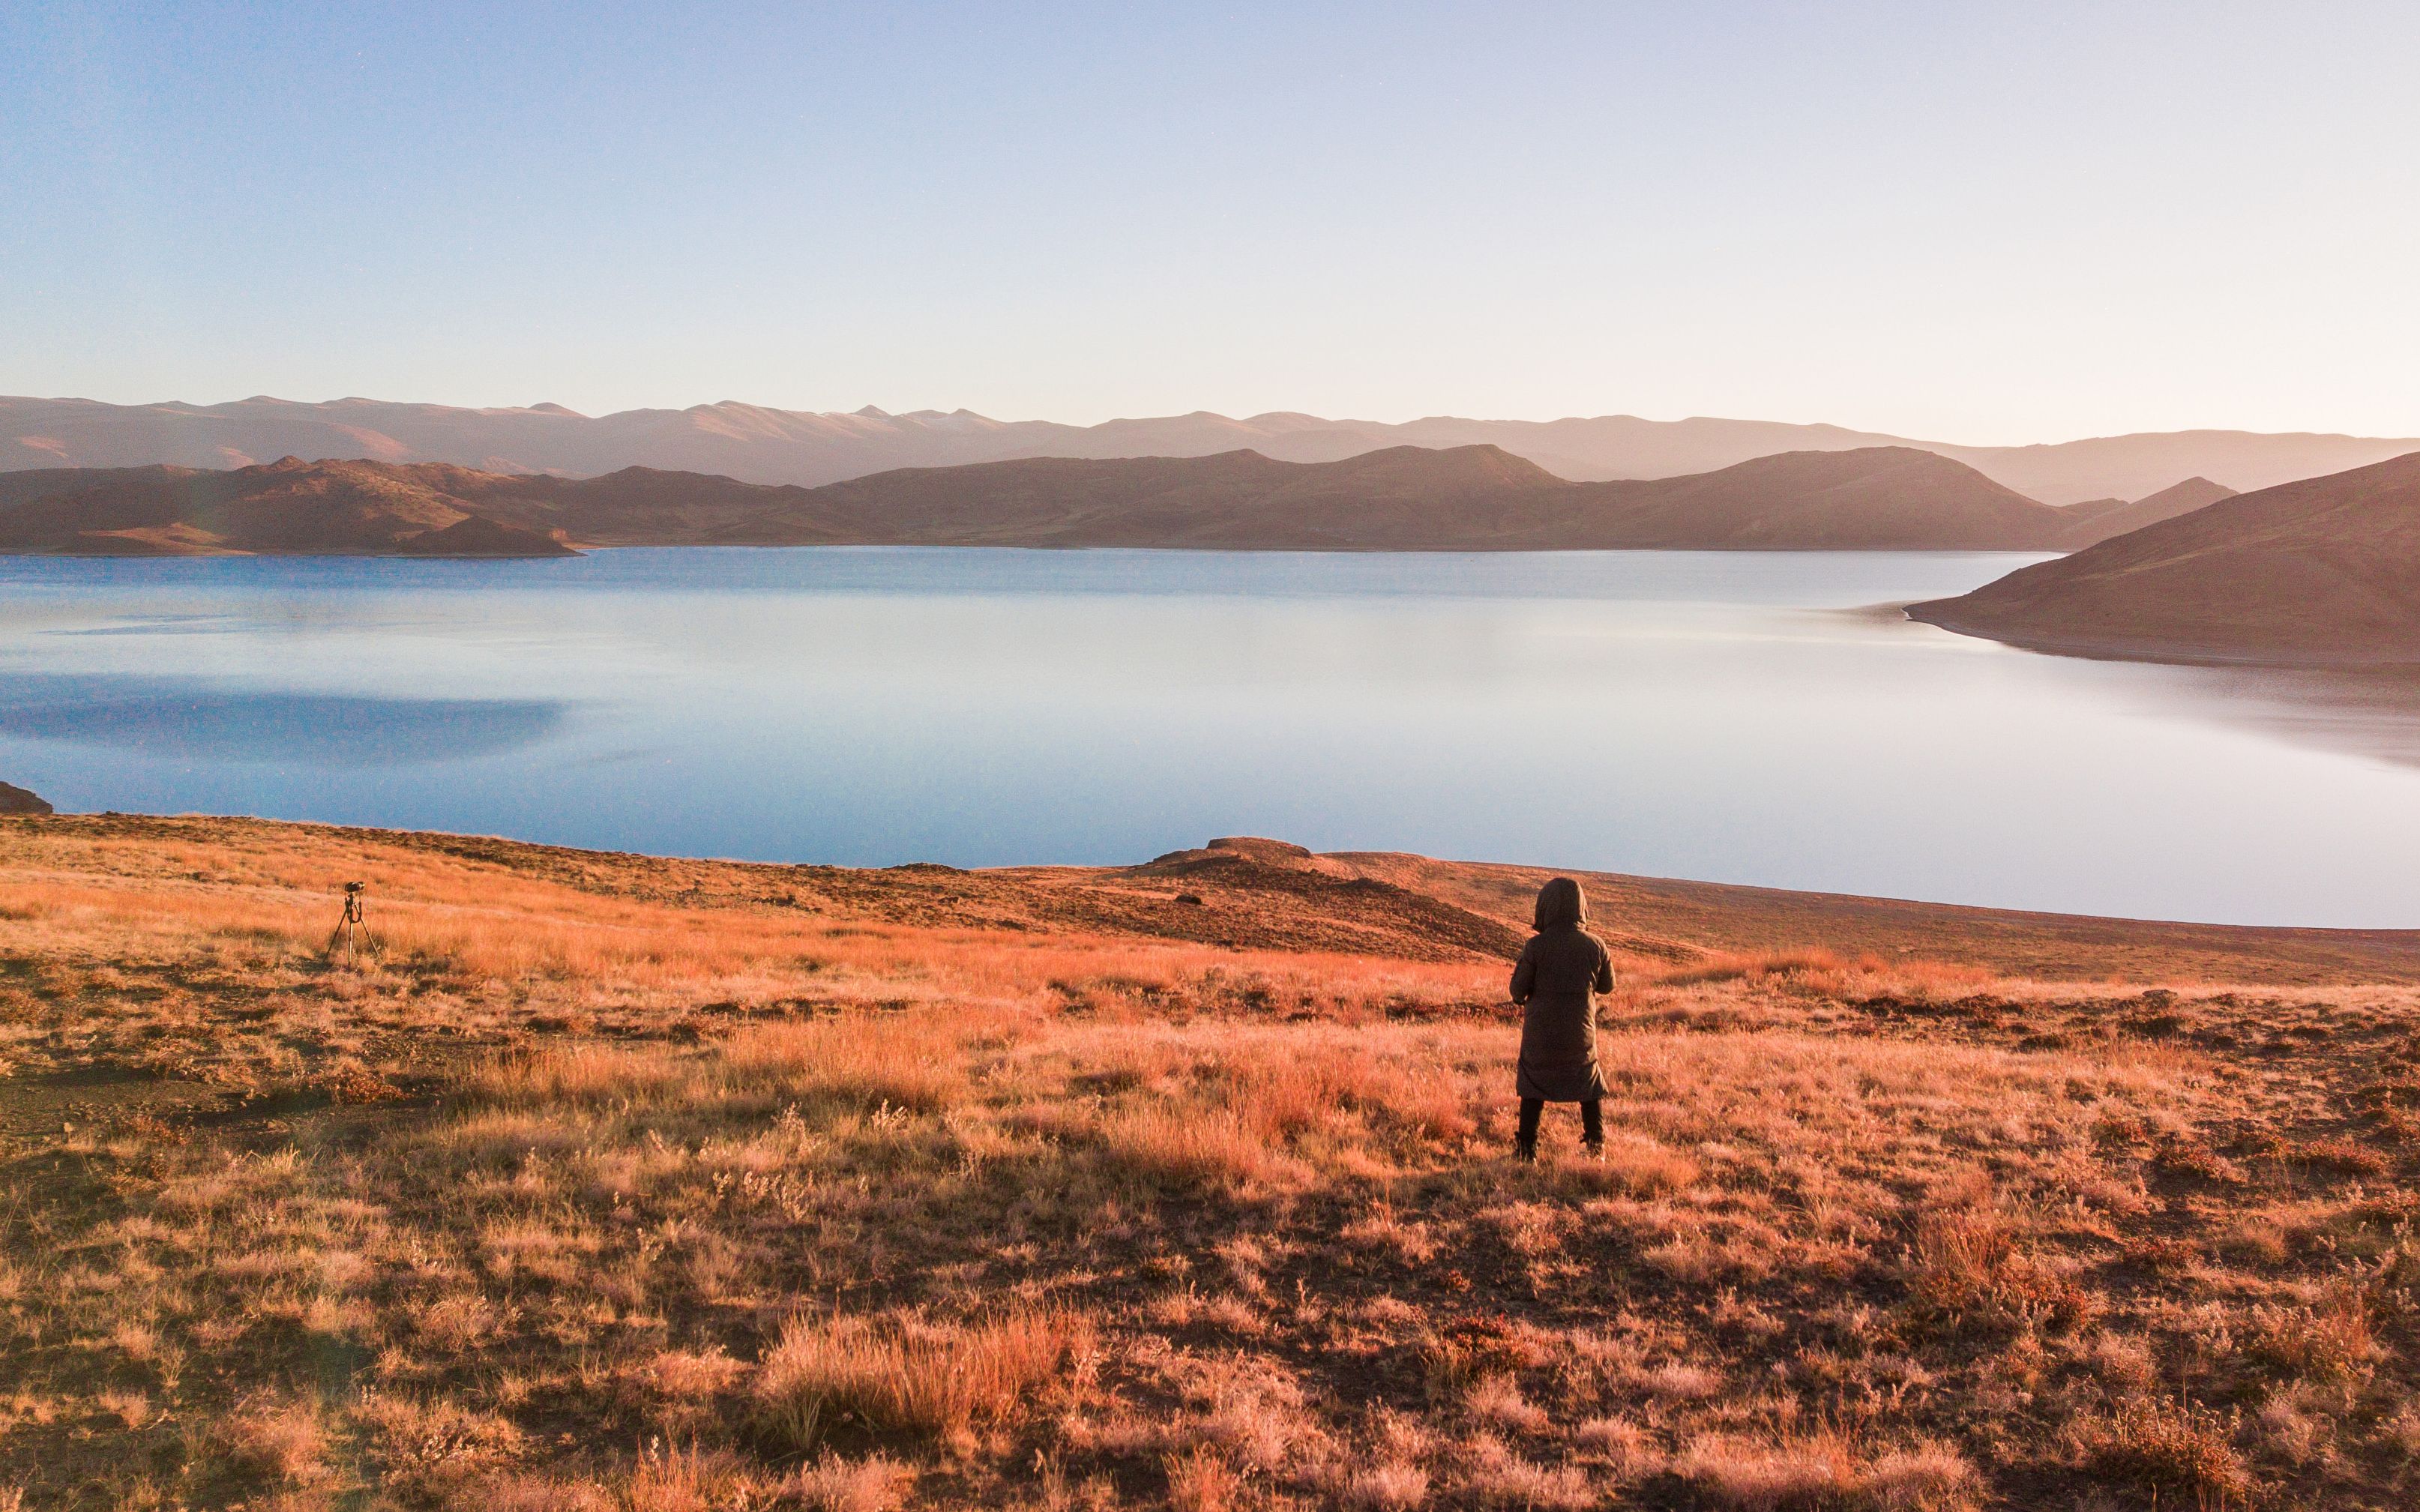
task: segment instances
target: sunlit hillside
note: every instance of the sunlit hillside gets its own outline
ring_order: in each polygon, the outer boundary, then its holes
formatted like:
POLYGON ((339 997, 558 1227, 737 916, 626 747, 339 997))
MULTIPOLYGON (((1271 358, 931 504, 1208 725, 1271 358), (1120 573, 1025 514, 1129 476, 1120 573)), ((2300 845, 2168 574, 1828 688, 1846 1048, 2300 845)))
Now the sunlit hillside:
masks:
POLYGON ((2082 985, 1804 949, 1765 956, 1603 924, 1626 969, 1607 1013, 1608 1152, 1584 1160, 1564 1108, 1534 1169, 1509 1161, 1511 1055, 1499 959, 1452 935, 1478 914, 1339 862, 1245 847, 1120 872, 853 872, 675 862, 255 823, 101 819, 10 821, 0 833, 0 1119, 7 1134, 0 1504, 31 1507, 888 1508, 895 1506, 1885 1507, 2390 1504, 2409 1492, 2419 1443, 2411 1108, 2420 1102, 2420 1016, 2407 986, 2082 985), (326 958, 340 882, 366 880, 376 954, 326 958), (1175 937, 1284 926, 1306 941, 1288 950, 1175 937))

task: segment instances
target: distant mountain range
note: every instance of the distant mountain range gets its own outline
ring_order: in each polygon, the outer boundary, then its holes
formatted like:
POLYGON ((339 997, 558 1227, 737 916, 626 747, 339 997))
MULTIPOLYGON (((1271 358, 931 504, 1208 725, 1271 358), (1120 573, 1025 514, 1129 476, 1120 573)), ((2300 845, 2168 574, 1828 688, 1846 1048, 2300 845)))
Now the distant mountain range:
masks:
POLYGON ((331 553, 480 556, 562 555, 576 546, 857 544, 1347 550, 1651 548, 1792 549, 2068 549, 2096 540, 2142 511, 2189 506, 2192 489, 2137 502, 2059 509, 2022 497, 1959 462, 1906 446, 1785 453, 1699 474, 1659 479, 1573 483, 1490 444, 1434 449, 1400 446, 1322 463, 1285 462, 1245 450, 1197 457, 1037 458, 892 471, 812 488, 631 467, 596 478, 492 472, 447 465, 296 459, 220 471, 165 466, 0 471, 0 551, 90 554, 331 553))
POLYGON ((2024 568, 1962 596, 1911 606, 1910 616, 1954 630, 2051 652, 2159 660, 2343 666, 2420 664, 2420 451, 2384 462, 2227 498, 2050 562, 2024 568))
POLYGON ((2420 440, 2210 430, 2134 435, 2021 447, 1967 447, 1823 425, 1715 419, 1658 422, 1621 415, 1533 422, 1429 418, 1398 424, 1279 412, 1236 419, 1205 412, 1077 426, 1046 422, 1001 422, 960 411, 808 413, 728 402, 675 410, 642 409, 588 418, 555 405, 480 409, 351 398, 313 404, 258 397, 225 404, 118 406, 76 399, 0 398, 0 471, 166 463, 224 471, 289 455, 453 464, 490 471, 596 476, 633 466, 716 474, 752 483, 816 486, 888 471, 1035 457, 1194 457, 1249 449, 1277 461, 1326 462, 1408 444, 1435 449, 1491 444, 1568 480, 1655 479, 1711 471, 1772 454, 1905 445, 1960 461, 2018 494, 2055 504, 2146 497, 2198 475, 2243 490, 2367 464, 2420 448, 2420 440))

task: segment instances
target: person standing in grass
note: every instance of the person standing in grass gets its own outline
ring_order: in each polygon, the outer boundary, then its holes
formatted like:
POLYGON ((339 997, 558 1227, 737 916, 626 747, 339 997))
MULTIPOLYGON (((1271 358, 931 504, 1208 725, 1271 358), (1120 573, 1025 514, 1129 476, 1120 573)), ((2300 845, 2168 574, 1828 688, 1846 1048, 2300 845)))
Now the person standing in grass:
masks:
POLYGON ((1511 996, 1526 1011, 1515 1083, 1520 1104, 1514 1154, 1522 1161, 1533 1161, 1543 1107, 1546 1102, 1580 1103, 1584 1141, 1591 1155, 1603 1151, 1602 1102, 1606 1089, 1595 1054, 1596 1020, 1595 994, 1612 991, 1613 976, 1609 954, 1603 944, 1587 932, 1586 898, 1576 879, 1557 876, 1541 887, 1533 918, 1534 931, 1512 974, 1511 996))

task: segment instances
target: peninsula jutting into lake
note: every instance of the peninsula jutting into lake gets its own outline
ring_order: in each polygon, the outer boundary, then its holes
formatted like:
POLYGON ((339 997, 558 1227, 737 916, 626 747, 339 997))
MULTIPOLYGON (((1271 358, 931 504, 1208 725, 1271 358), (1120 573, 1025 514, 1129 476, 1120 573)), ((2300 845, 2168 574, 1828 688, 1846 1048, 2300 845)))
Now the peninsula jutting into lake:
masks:
POLYGON ((2237 496, 2112 539, 2061 560, 2031 566, 1959 597, 1914 605, 1910 615, 1946 627, 2054 652, 2160 660, 2357 668, 2420 666, 2420 452, 2387 462, 2237 496))

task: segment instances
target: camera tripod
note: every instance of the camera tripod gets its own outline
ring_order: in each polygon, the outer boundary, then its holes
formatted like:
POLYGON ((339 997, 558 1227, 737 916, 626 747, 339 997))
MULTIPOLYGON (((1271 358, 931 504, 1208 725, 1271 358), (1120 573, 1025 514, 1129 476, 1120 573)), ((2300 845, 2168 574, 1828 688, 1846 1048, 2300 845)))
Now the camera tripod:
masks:
POLYGON ((329 937, 327 952, 332 962, 341 947, 345 964, 355 965, 358 954, 377 952, 377 941, 365 924, 364 908, 365 882, 350 882, 344 885, 344 907, 340 920, 329 937))

